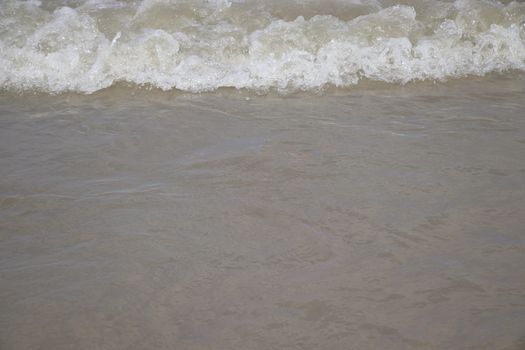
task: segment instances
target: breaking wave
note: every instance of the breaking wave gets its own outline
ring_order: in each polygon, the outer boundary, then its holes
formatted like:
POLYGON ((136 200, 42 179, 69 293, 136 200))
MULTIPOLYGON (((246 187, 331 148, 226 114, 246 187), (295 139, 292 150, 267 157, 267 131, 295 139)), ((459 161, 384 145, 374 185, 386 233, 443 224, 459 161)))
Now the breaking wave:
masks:
POLYGON ((319 2, 305 0, 271 1, 186 1, 154 0, 132 1, 100 0, 38 1, 5 0, 0 5, 0 88, 6 90, 58 93, 70 91, 89 93, 108 87, 118 82, 195 92, 211 91, 221 87, 243 88, 264 91, 271 89, 280 91, 317 90, 327 86, 346 87, 356 84, 362 79, 398 83, 420 80, 437 80, 511 70, 525 70, 525 3, 471 0, 444 1, 424 0, 391 1, 387 0, 335 0, 319 2))

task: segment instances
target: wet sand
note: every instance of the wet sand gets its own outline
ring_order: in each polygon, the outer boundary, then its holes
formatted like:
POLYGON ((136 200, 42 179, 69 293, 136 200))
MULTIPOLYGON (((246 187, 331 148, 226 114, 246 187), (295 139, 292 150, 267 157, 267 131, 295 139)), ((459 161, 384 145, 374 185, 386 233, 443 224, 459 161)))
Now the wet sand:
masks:
POLYGON ((525 349, 525 75, 511 74, 433 84, 387 85, 361 85, 350 90, 280 96, 223 90, 209 94, 193 95, 115 87, 89 95, 0 95, 0 349, 331 349, 525 349))

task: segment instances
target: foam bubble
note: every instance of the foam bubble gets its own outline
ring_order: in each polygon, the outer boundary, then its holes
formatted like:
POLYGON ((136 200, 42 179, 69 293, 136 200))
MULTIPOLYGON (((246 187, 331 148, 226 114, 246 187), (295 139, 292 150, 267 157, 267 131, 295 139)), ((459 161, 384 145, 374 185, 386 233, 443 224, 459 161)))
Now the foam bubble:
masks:
MULTIPOLYGON (((416 80, 436 80, 510 70, 525 70, 525 4, 467 0, 458 0, 453 3, 421 0, 405 1, 405 5, 383 6, 380 1, 361 1, 345 2, 340 9, 333 3, 322 15, 287 17, 297 9, 289 10, 270 3, 264 4, 247 1, 194 1, 146 0, 134 2, 87 0, 74 7, 61 6, 44 8, 40 2, 12 0, 0 3, 0 88, 21 91, 34 90, 56 93, 71 91, 90 93, 120 82, 196 92, 209 91, 222 87, 244 88, 258 90, 274 89, 282 92, 320 89, 328 85, 347 87, 366 79, 395 83, 404 83, 416 80)), ((301 4, 306 9, 309 2, 301 4)))

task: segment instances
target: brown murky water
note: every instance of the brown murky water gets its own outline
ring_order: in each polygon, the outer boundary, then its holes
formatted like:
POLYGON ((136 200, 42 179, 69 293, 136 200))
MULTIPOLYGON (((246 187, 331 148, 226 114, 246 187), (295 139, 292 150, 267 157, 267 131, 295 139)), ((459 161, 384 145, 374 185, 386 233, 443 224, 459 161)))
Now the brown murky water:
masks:
POLYGON ((525 76, 508 75, 430 84, 399 86, 361 86, 349 91, 328 91, 322 95, 262 96, 224 91, 198 96, 114 87, 91 95, 0 95, 0 349, 8 349, 453 349, 525 349, 525 76))

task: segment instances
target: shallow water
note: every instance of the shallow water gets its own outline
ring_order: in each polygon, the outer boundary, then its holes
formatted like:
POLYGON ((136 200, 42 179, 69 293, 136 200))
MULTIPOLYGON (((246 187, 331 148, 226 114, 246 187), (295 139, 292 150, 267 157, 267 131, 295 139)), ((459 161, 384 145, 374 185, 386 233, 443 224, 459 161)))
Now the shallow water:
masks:
POLYGON ((0 94, 0 349, 496 349, 519 350, 525 348, 525 76, 513 74, 451 81, 443 84, 361 85, 352 90, 333 90, 320 95, 263 96, 227 90, 198 95, 143 90, 118 86, 90 95, 0 94))

